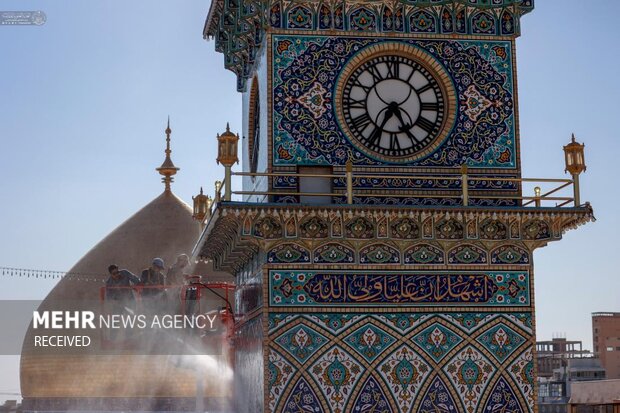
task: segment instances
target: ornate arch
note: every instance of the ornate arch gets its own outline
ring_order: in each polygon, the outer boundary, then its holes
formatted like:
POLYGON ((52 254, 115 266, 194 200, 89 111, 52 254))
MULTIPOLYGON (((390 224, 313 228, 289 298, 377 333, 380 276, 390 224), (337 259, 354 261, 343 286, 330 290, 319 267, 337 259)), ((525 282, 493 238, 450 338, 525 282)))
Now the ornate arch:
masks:
POLYGON ((404 264, 419 264, 423 265, 432 264, 445 264, 445 259, 443 249, 429 243, 419 243, 408 248, 404 253, 404 264))
POLYGON ((356 217, 346 222, 345 227, 345 236, 349 238, 360 239, 370 239, 374 238, 375 233, 374 229, 374 225, 372 221, 366 218, 362 217, 356 217))
POLYGON ((282 25, 282 7, 280 3, 281 2, 275 2, 271 7, 269 11, 269 23, 272 27, 276 28, 280 28, 282 25))
POLYGON ((310 8, 299 5, 297 5, 287 10, 287 27, 292 29, 309 30, 314 30, 314 16, 313 12, 310 8))
POLYGON ((417 220, 407 217, 403 217, 391 222, 390 229, 390 234, 392 238, 403 239, 415 239, 420 238, 420 229, 417 220))
POLYGON ((305 248, 296 243, 282 242, 270 249, 267 255, 267 261, 270 263, 310 263, 310 252, 305 248))
POLYGON ((411 32, 416 33, 438 33, 438 26, 436 16, 429 10, 418 10, 410 14, 408 21, 409 21, 409 28, 411 32))
POLYGON ((318 9, 318 26, 319 30, 324 30, 331 29, 333 20, 332 13, 330 6, 326 3, 321 3, 318 9))
POLYGON ((497 219, 487 218, 480 225, 480 238, 487 240, 500 240, 508 238, 508 231, 507 227, 504 223, 497 219))
POLYGON ((272 217, 266 216, 255 221, 253 226, 252 235, 260 238, 267 239, 278 239, 283 237, 282 225, 279 221, 272 217))
POLYGON ((306 218, 301 222, 299 226, 300 230, 300 237, 305 238, 328 238, 328 229, 329 227, 326 221, 316 216, 312 216, 307 218, 306 218))
POLYGON ((531 263, 530 253, 527 250, 519 246, 511 244, 502 245, 492 250, 491 255, 491 264, 528 265, 531 263))
POLYGON ((371 9, 361 6, 349 12, 349 29, 356 31, 376 31, 378 27, 377 18, 376 14, 371 9))
POLYGON ((444 6, 441 11, 440 18, 441 23, 440 25, 442 33, 454 33, 455 29, 454 15, 452 10, 446 6, 444 6))
POLYGON ((472 16, 471 21, 471 28, 473 34, 480 34, 493 35, 497 33, 497 29, 496 18, 489 12, 484 11, 480 11, 472 16))
POLYGON ((355 254, 354 250, 346 245, 340 243, 330 242, 317 247, 313 252, 313 263, 324 263, 328 264, 337 263, 346 263, 350 264, 355 262, 355 254))
POLYGON ((512 13, 506 10, 502 14, 500 20, 500 27, 502 35, 511 35, 515 34, 516 30, 516 21, 512 13))
POLYGON ((399 264, 401 261, 400 256, 400 252, 398 249, 384 243, 373 243, 360 249, 359 256, 359 260, 360 264, 399 264))
POLYGON ((543 220, 539 219, 534 219, 524 223, 522 229, 522 238, 529 240, 538 240, 547 239, 551 238, 551 232, 548 223, 543 220))
POLYGON ((448 253, 448 264, 488 264, 488 259, 487 252, 483 249, 473 244, 466 244, 462 245, 459 245, 451 249, 448 253))
POLYGON ((435 232, 437 239, 462 239, 464 236, 464 230, 463 226, 461 222, 453 218, 444 218, 438 222, 435 226, 435 232))

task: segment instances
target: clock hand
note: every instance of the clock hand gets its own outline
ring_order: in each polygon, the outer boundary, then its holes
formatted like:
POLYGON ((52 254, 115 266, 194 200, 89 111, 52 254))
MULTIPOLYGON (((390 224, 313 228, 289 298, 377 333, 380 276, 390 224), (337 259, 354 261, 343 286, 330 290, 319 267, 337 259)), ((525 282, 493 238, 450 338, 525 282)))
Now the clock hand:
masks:
POLYGON ((397 113, 398 109, 399 111, 398 106, 395 102, 391 102, 388 106, 386 111, 384 117, 382 124, 380 125, 380 129, 383 129, 386 124, 392 117, 396 113, 398 117, 400 115, 397 113))
POLYGON ((418 141, 418 139, 412 134, 410 130, 412 129, 413 125, 405 122, 402 115, 399 105, 397 105, 395 114, 398 119, 400 123, 399 131, 400 129, 400 131, 405 133, 411 141, 413 145, 414 141, 418 141))
MULTIPOLYGON (((385 112, 383 120, 381 125, 377 126, 371 134, 369 138, 370 143, 377 145, 381 138, 384 128, 387 123, 394 115, 394 105, 393 107, 394 102, 389 104, 385 112)), ((397 104, 396 107, 397 110, 397 104)))
POLYGON ((400 106, 397 103, 395 114, 398 119, 400 123, 399 131, 404 132, 413 140, 414 137, 409 132, 413 125, 405 122, 402 115, 400 106))
POLYGON ((413 126, 407 123, 408 124, 406 124, 402 116, 402 114, 400 108, 398 108, 395 114, 399 121, 401 125, 399 128, 400 131, 403 132, 410 130, 412 127, 413 126))

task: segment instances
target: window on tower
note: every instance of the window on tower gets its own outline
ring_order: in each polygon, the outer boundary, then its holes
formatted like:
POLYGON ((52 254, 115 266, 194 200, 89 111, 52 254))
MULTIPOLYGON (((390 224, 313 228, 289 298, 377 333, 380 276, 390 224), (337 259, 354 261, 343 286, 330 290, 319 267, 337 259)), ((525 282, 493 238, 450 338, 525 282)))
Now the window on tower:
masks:
MULTIPOLYGON (((259 152, 260 136, 260 106, 259 99, 258 82, 256 77, 253 78, 251 87, 249 105, 249 127, 248 129, 249 133, 248 150, 250 169, 251 173, 257 173, 257 165, 259 152)), ((256 179, 252 176, 252 180, 256 179)))

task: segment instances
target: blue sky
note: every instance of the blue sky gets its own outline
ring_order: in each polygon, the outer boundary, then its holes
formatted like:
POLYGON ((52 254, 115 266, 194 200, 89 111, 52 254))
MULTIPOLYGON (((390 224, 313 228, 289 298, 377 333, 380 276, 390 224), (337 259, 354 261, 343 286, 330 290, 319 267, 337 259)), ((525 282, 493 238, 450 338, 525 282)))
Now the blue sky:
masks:
MULTIPOLYGON (((98 241, 164 189, 154 168, 163 162, 165 118, 171 116, 174 162, 181 168, 172 189, 188 203, 202 184, 210 194, 213 182, 224 173, 215 163, 215 136, 229 120, 233 132, 241 129, 241 96, 237 93, 234 75, 223 68, 223 56, 214 52, 214 43, 202 40, 202 29, 210 0, 52 1, 0 0, 0 10, 42 10, 48 15, 45 26, 0 27, 1 74, 0 79, 0 115, 3 176, 0 251, 0 266, 67 270, 98 241)), ((615 0, 588 2, 581 0, 539 0, 535 11, 522 19, 522 37, 517 40, 520 124, 523 175, 527 177, 564 177, 562 147, 574 132, 586 145, 587 172, 582 177, 582 199, 593 203, 598 222, 567 233, 564 240, 535 252, 535 266, 538 339, 550 339, 555 332, 580 340, 591 350, 591 311, 620 311, 620 278, 615 266, 620 225, 617 209, 620 196, 615 180, 620 144, 617 134, 620 56, 618 52, 620 3, 615 0)), ((1 278, 0 299, 42 299, 54 284, 49 280, 1 278)), ((0 371, 0 392, 18 390, 16 358, 3 358, 7 367, 0 371)))

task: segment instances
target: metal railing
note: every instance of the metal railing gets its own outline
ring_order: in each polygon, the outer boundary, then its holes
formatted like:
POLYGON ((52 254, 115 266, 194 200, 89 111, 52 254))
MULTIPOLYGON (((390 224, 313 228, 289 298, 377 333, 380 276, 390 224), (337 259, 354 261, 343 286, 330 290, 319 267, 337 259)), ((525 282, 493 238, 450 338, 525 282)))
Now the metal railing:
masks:
POLYGON ((578 208, 579 188, 573 179, 534 178, 515 178, 469 174, 467 166, 463 166, 453 171, 442 171, 447 175, 436 175, 428 174, 418 175, 378 173, 374 174, 366 171, 355 172, 351 164, 347 164, 344 173, 322 173, 272 172, 229 172, 230 176, 244 177, 287 178, 294 177, 299 184, 300 178, 329 179, 333 182, 345 182, 336 189, 330 183, 331 191, 323 192, 300 191, 298 184, 296 190, 232 190, 230 178, 217 182, 213 205, 221 201, 233 201, 232 195, 244 197, 250 196, 263 197, 275 196, 345 198, 347 204, 353 204, 356 197, 371 196, 377 198, 434 198, 439 199, 460 198, 463 206, 471 206, 471 199, 500 200, 509 200, 520 201, 522 207, 535 207, 546 206, 563 207, 572 204, 578 208), (354 182, 360 179, 419 180, 435 180, 453 183, 450 188, 443 190, 439 193, 433 193, 434 188, 410 188, 393 190, 387 189, 355 187, 354 182), (476 183, 490 180, 505 183, 516 183, 514 192, 496 195, 504 189, 498 188, 494 196, 477 189, 476 183), (534 195, 523 195, 527 191, 534 195))

